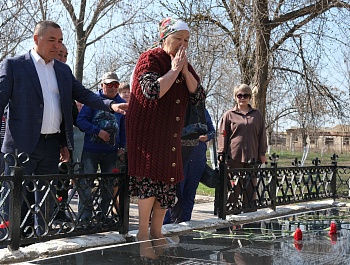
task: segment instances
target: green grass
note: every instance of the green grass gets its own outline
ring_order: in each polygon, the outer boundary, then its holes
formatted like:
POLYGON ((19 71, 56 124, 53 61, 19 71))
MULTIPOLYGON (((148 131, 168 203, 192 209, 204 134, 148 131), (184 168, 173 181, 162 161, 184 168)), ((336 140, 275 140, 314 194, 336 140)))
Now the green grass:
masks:
MULTIPOLYGON (((292 162, 296 159, 294 158, 297 158, 299 162, 302 158, 302 153, 300 152, 296 152, 292 153, 291 151, 276 151, 272 150, 270 154, 275 153, 280 156, 277 162, 279 167, 287 167, 292 166, 292 162)), ((311 166, 314 164, 311 162, 317 158, 322 161, 321 162, 320 166, 325 165, 331 165, 332 160, 330 159, 333 155, 333 153, 326 153, 314 152, 310 151, 308 154, 307 158, 304 165, 307 166, 311 166)), ((337 154, 338 156, 338 165, 345 166, 349 166, 350 164, 350 154, 346 153, 342 153, 344 154, 337 154)), ((270 163, 272 161, 268 159, 269 165, 270 163)))
POLYGON ((197 190, 197 194, 199 195, 210 196, 214 197, 215 195, 215 189, 213 188, 209 188, 204 185, 201 183, 200 182, 197 190))
MULTIPOLYGON (((302 158, 302 152, 295 152, 293 153, 289 151, 276 151, 272 150, 270 154, 276 153, 279 157, 277 163, 278 167, 291 167, 293 161, 297 158, 299 162, 302 158)), ((309 153, 305 162, 305 166, 313 166, 312 161, 316 159, 316 156, 321 162, 321 167, 322 165, 326 166, 331 165, 333 153, 326 153, 321 154, 320 152, 309 152, 309 153)), ((200 183, 197 190, 197 194, 201 195, 210 196, 215 196, 215 189, 209 188, 204 185, 200 183)), ((339 166, 350 166, 350 153, 344 153, 342 154, 337 154, 338 158, 337 162, 339 166)), ((272 160, 268 159, 268 168, 270 165, 271 161, 272 160)), ((209 154, 207 157, 209 158, 209 154)))

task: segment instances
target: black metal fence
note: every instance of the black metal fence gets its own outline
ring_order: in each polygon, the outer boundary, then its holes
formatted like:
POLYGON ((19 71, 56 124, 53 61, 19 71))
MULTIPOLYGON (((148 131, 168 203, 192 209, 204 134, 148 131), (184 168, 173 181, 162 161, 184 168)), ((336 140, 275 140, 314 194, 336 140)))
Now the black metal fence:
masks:
POLYGON ((129 209, 130 199, 128 193, 128 178, 126 171, 107 174, 77 174, 75 168, 77 164, 63 164, 68 171, 64 174, 32 176, 23 175, 23 168, 16 165, 11 167, 11 176, 1 176, 0 225, 0 245, 7 245, 11 250, 16 250, 21 246, 54 239, 110 231, 117 231, 122 234, 127 234, 129 227, 129 209), (57 196, 57 191, 64 191, 69 192, 67 201, 57 196), (63 211, 66 215, 68 220, 57 219, 59 211, 63 211), (78 195, 79 199, 74 198, 78 195))
POLYGON ((270 167, 263 168, 257 165, 252 164, 252 168, 232 169, 228 168, 227 162, 223 159, 219 166, 220 168, 220 176, 215 198, 215 213, 220 218, 225 219, 227 215, 255 211, 261 208, 270 208, 275 210, 277 205, 282 205, 329 198, 334 199, 341 197, 348 198, 350 189, 350 167, 342 166, 337 166, 337 155, 331 156, 331 164, 327 166, 321 166, 318 157, 313 162, 313 166, 300 166, 296 160, 293 167, 277 167, 278 156, 274 153, 270 158, 272 162, 270 167))
MULTIPOLYGON (((11 176, 4 176, 0 178, 1 183, 0 218, 0 245, 7 246, 15 251, 19 246, 61 238, 110 231, 117 231, 122 234, 127 234, 129 227, 129 210, 130 198, 128 194, 129 179, 126 166, 123 171, 109 174, 77 174, 77 164, 63 164, 66 168, 66 174, 31 176, 23 175, 23 168, 16 165, 11 167, 11 176), (61 200, 56 191, 69 191, 68 200, 61 200), (61 220, 56 218, 60 210, 66 213, 69 220, 61 220), (29 199, 38 195, 42 196, 35 198, 35 203, 29 199), (78 192, 79 200, 74 198, 78 192), (88 218, 82 218, 88 213, 88 218), (102 203, 103 199, 109 203, 102 203), (7 210, 6 205, 10 206, 7 210)), ((261 208, 271 208, 275 210, 277 205, 281 205, 328 198, 349 197, 350 185, 350 167, 338 166, 336 154, 332 158, 331 166, 321 166, 317 157, 313 162, 313 166, 299 166, 296 160, 293 167, 277 167, 278 157, 274 153, 271 157, 271 166, 263 168, 253 164, 252 168, 236 169, 230 169, 225 161, 220 163, 220 173, 219 184, 215 191, 214 213, 220 218, 225 219, 226 215, 254 211, 261 208)))

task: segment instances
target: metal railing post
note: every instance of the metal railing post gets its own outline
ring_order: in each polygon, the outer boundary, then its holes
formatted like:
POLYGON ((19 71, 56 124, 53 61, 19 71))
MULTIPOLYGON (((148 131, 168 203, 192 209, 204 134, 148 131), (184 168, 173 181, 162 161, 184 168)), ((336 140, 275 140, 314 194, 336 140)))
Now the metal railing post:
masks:
POLYGON ((252 200, 250 202, 250 197, 248 200, 250 205, 248 205, 250 209, 251 208, 255 208, 262 204, 260 200, 259 200, 257 195, 259 191, 258 185, 259 181, 259 179, 262 175, 263 174, 259 174, 261 164, 260 163, 258 160, 252 159, 251 164, 253 168, 251 175, 252 190, 252 197, 251 195, 252 200))
POLYGON ((301 161, 299 161, 297 157, 296 157, 292 163, 292 165, 296 167, 300 167, 301 165, 301 161))
MULTIPOLYGON (((318 198, 319 196, 317 187, 317 183, 315 179, 311 185, 308 183, 307 182, 308 188, 308 198, 314 198, 314 197, 318 198), (316 193, 314 196, 312 189, 313 185, 316 193)), ((315 158, 317 159, 312 160, 312 164, 315 166, 316 170, 316 180, 318 175, 319 177, 320 175, 320 171, 319 167, 321 163, 321 159, 320 161, 318 157, 315 158)), ((312 174, 311 175, 312 177, 312 174)), ((305 199, 305 196, 304 197, 305 199)))
POLYGON ((268 158, 272 161, 271 163, 271 167, 273 168, 272 172, 272 176, 270 186, 271 201, 271 206, 272 210, 276 211, 276 207, 277 203, 276 199, 277 197, 276 190, 277 192, 277 162, 279 158, 279 156, 274 153, 268 158))
POLYGON ((338 155, 334 154, 333 155, 331 158, 331 162, 333 169, 333 173, 331 181, 331 189, 333 197, 334 202, 337 196, 337 182, 336 184, 338 171, 337 169, 337 165, 338 155))
POLYGON ((219 158, 220 163, 219 164, 219 171, 220 173, 219 178, 216 195, 216 199, 215 197, 216 202, 215 204, 217 208, 216 213, 217 211, 218 217, 224 220, 226 219, 226 213, 227 195, 228 191, 227 190, 227 182, 228 178, 227 173, 227 164, 226 159, 224 155, 220 155, 219 158))
POLYGON ((122 215, 121 222, 122 220, 122 225, 120 230, 119 233, 123 234, 127 234, 129 230, 129 219, 130 201, 130 197, 128 192, 129 188, 129 183, 128 166, 127 153, 125 153, 124 156, 125 165, 125 169, 123 173, 124 174, 123 183, 119 197, 119 202, 120 212, 122 215))
POLYGON ((23 168, 18 166, 10 166, 11 172, 10 176, 13 176, 13 182, 12 180, 13 185, 11 188, 12 192, 10 198, 9 218, 10 230, 10 245, 8 245, 8 248, 13 251, 14 250, 18 250, 20 246, 21 232, 20 226, 22 218, 21 213, 21 201, 22 190, 23 172, 23 168))

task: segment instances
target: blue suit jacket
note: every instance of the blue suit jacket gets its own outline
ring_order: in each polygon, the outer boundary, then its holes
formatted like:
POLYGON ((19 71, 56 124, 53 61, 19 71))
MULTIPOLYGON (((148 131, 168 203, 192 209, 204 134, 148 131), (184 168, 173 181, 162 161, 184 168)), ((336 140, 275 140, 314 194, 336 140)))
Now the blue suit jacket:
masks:
MULTIPOLYGON (((38 75, 34 64, 29 52, 24 55, 6 59, 0 64, 0 118, 3 114, 4 110, 7 105, 9 106, 4 141, 1 150, 4 153, 13 153, 17 148, 19 153, 24 152, 30 155, 36 146, 39 140, 42 124, 44 104, 43 95, 38 75)), ((91 91, 87 89, 78 81, 74 77, 69 66, 55 59, 54 65, 60 97, 63 120, 61 135, 61 145, 66 146, 70 149, 74 148, 73 141, 72 99, 74 99, 93 108, 109 111, 111 100, 103 99, 91 91)))

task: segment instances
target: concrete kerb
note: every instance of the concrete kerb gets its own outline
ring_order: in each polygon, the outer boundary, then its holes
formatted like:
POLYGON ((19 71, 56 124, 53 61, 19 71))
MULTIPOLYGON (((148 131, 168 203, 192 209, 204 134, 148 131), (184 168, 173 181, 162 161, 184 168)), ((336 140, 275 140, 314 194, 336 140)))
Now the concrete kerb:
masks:
MULTIPOLYGON (((122 244, 127 242, 134 241, 138 230, 132 230, 126 235, 121 235, 117 232, 110 232, 92 235, 88 235, 76 237, 52 240, 47 242, 39 243, 23 247, 16 251, 11 251, 7 249, 0 249, 0 263, 2 264, 26 261, 44 257, 70 253, 93 247, 98 247, 118 244, 122 244)), ((194 230, 206 230, 220 228, 230 226, 236 224, 240 224, 259 221, 303 212, 320 210, 334 206, 345 206, 345 203, 339 203, 332 200, 324 200, 320 201, 287 205, 277 207, 276 211, 269 209, 260 209, 256 212, 237 214, 239 215, 231 215, 227 216, 226 220, 221 220, 216 217, 204 218, 200 220, 194 220, 177 224, 169 224, 163 226, 163 232, 165 236, 169 236, 184 234, 194 230)), ((213 207, 213 202, 196 204, 194 210, 198 214, 204 213, 206 217, 213 207)))
POLYGON ((20 249, 15 251, 11 251, 7 249, 0 249, 0 264, 8 264, 16 262, 21 262, 36 259, 42 257, 46 257, 77 252, 87 248, 117 244, 126 243, 127 241, 125 237, 117 232, 108 232, 104 233, 70 238, 57 239, 45 242, 33 244, 25 247, 20 247, 20 249))
MULTIPOLYGON (((256 222, 264 220, 290 215, 296 214, 304 212, 315 211, 329 208, 338 206, 336 207, 346 206, 346 203, 336 202, 331 199, 326 199, 327 200, 309 202, 294 204, 280 206, 276 207, 276 212, 268 208, 260 209, 255 212, 245 213, 234 215, 230 215, 226 216, 226 220, 222 220, 217 218, 210 218, 205 220, 184 222, 179 224, 171 224, 163 226, 163 234, 167 236, 184 233, 194 230, 203 230, 214 229, 240 224, 256 222)), ((198 206, 196 210, 202 210, 207 209, 209 205, 205 203, 198 206)), ((132 236, 136 236, 137 230, 129 232, 132 236)))

